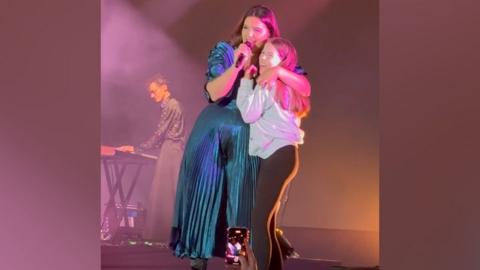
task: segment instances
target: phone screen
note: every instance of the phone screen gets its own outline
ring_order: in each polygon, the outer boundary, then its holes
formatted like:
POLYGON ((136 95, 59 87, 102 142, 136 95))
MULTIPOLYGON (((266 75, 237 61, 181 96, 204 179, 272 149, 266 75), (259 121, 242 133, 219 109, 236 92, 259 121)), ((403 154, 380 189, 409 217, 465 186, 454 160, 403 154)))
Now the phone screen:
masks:
POLYGON ((246 250, 245 243, 249 236, 249 232, 247 228, 237 227, 227 228, 227 243, 225 257, 225 262, 229 264, 240 265, 238 256, 246 256, 246 250))

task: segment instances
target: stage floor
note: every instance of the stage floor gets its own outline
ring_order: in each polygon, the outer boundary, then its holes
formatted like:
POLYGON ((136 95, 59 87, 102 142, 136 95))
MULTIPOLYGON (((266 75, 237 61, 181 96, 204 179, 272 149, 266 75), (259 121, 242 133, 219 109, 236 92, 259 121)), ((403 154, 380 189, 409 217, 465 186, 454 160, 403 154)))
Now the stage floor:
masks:
MULTIPOLYGON (((101 249, 102 269, 109 270, 143 270, 147 269, 170 270, 185 270, 190 268, 188 259, 180 259, 173 256, 171 250, 165 247, 145 246, 108 246, 102 245, 101 249)), ((300 258, 298 259, 290 259, 285 262, 285 270, 328 270, 339 269, 332 267, 340 264, 334 261, 307 259, 300 258)), ((214 258, 209 261, 209 270, 225 270, 224 260, 220 258, 214 258)))

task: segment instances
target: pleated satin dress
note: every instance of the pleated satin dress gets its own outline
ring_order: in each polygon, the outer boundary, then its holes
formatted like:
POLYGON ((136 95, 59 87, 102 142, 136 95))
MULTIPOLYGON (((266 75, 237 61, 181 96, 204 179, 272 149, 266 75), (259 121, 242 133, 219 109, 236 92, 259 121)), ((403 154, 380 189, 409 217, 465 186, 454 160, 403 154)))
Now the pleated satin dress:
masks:
MULTIPOLYGON (((227 227, 239 226, 250 228, 251 212, 254 202, 255 189, 259 166, 259 158, 248 155, 249 125, 244 123, 235 101, 240 80, 244 72, 240 72, 232 88, 227 96, 214 103, 210 103, 199 115, 188 139, 180 169, 176 197, 171 241, 170 245, 177 257, 204 258, 210 258, 214 256, 224 256, 227 227)), ((234 48, 226 42, 220 42, 211 50, 208 60, 207 80, 212 80, 220 75, 233 64, 234 56, 234 48)))

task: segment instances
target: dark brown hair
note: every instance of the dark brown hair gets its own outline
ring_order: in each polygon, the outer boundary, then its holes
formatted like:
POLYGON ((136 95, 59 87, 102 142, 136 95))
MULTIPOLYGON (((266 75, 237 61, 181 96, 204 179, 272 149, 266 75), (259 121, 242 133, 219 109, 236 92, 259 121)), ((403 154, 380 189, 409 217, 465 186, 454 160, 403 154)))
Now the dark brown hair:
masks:
POLYGON ((280 33, 275 14, 271 9, 265 6, 261 5, 257 5, 252 7, 247 11, 239 22, 234 31, 230 39, 230 43, 233 47, 237 47, 238 45, 242 43, 242 31, 244 22, 247 17, 251 16, 259 18, 266 26, 268 29, 271 37, 279 37, 280 33))

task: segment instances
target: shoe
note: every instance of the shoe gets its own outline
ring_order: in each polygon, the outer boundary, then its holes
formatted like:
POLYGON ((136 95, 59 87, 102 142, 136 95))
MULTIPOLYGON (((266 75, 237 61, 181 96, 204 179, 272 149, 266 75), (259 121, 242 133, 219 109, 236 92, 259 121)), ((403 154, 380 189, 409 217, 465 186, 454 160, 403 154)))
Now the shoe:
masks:
POLYGON ((300 253, 296 252, 294 248, 290 242, 285 236, 282 230, 276 227, 275 231, 280 247, 283 259, 294 258, 300 258, 300 253))

